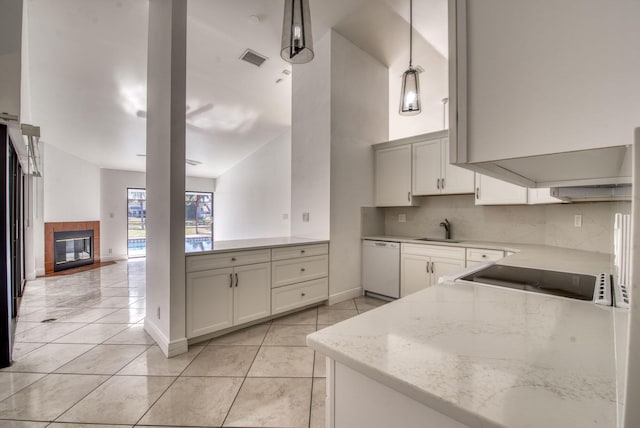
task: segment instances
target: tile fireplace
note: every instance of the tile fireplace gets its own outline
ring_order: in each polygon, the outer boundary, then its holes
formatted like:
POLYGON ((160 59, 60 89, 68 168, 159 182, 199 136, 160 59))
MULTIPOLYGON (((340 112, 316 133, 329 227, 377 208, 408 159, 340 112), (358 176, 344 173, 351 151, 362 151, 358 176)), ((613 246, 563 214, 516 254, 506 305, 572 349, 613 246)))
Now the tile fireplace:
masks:
POLYGON ((63 270, 100 262, 100 221, 90 221, 88 222, 65 222, 45 223, 45 274, 49 274, 63 270))

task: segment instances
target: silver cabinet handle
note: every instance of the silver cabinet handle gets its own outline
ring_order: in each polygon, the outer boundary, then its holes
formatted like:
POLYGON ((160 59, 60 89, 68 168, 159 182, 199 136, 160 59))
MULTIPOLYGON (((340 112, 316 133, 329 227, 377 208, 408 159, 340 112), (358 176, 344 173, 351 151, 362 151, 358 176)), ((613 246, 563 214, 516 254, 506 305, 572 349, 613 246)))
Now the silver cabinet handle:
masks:
POLYGON ((229 274, 230 278, 229 288, 232 288, 233 286, 233 274, 231 273, 229 274))
POLYGON ((438 178, 437 181, 437 188, 440 189, 440 178, 438 178))
POLYGON ((442 178, 441 181, 441 188, 444 189, 445 187, 445 178, 442 178))
POLYGON ((476 199, 479 199, 480 190, 479 187, 476 187, 476 199))
POLYGON ((238 274, 236 272, 235 274, 235 287, 238 287, 238 282, 239 282, 238 278, 238 274))
POLYGON ((299 269, 302 271, 300 272, 305 272, 306 269, 304 268, 299 269))
POLYGON ((301 250, 301 254, 305 254, 305 250, 301 250))
POLYGON ((231 259, 232 262, 235 262, 236 260, 235 256, 234 258, 233 256, 231 259))
POLYGON ((486 254, 481 254, 483 255, 480 257, 485 258, 488 256, 486 254))
POLYGON ((303 291, 301 294, 302 297, 305 297, 306 295, 303 291))
POLYGON ((410 203, 411 199, 411 192, 408 192, 408 200, 410 203))
POLYGON ((433 275, 434 271, 434 262, 431 262, 431 272, 433 275))

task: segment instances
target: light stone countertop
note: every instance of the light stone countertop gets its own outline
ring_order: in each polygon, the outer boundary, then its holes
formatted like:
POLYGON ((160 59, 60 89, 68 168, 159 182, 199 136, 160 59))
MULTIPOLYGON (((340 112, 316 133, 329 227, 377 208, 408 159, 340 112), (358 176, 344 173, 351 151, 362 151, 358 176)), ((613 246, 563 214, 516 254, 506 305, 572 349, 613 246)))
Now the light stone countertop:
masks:
MULTIPOLYGON (((448 416, 474 428, 519 428, 616 427, 616 376, 612 308, 587 302, 466 283, 448 282, 439 284, 309 335, 307 339, 308 345, 323 354, 448 416)), ((468 241, 457 243, 423 242, 404 237, 377 236, 364 238, 398 242, 505 250, 517 253, 499 262, 503 264, 594 274, 611 270, 611 255, 546 246, 468 241)))
POLYGON ((428 245, 501 250, 516 253, 501 260, 497 264, 552 270, 559 270, 565 272, 596 275, 605 272, 613 272, 613 256, 610 254, 541 245, 493 242, 487 241, 462 241, 456 242, 422 241, 407 237, 393 236, 368 236, 361 239, 428 245))
POLYGON ((612 308, 586 302, 471 284, 444 282, 309 335, 307 341, 311 348, 470 427, 531 428, 603 427, 612 428, 616 426, 616 379, 613 336, 612 308))
POLYGON ((328 243, 328 240, 323 240, 298 237, 273 237, 271 238, 263 238, 236 240, 214 241, 212 250, 202 251, 187 252, 185 256, 190 256, 207 254, 211 254, 223 252, 250 250, 266 248, 281 247, 300 245, 328 243))

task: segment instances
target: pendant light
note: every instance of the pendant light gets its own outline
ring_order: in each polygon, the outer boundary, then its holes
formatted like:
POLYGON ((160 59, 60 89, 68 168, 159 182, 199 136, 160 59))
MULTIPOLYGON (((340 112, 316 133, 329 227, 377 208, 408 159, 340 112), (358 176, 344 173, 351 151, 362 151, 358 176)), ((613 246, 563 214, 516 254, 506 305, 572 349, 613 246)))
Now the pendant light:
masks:
POLYGON ((409 68, 404 73, 402 77, 402 83, 399 114, 404 115, 416 115, 421 112, 420 93, 420 89, 418 71, 412 67, 412 35, 413 31, 412 20, 412 4, 413 0, 410 0, 410 49, 409 68))
POLYGON ((285 61, 295 64, 301 64, 310 62, 314 57, 311 24, 309 6, 309 0, 285 0, 283 26, 281 48, 281 56, 285 61))

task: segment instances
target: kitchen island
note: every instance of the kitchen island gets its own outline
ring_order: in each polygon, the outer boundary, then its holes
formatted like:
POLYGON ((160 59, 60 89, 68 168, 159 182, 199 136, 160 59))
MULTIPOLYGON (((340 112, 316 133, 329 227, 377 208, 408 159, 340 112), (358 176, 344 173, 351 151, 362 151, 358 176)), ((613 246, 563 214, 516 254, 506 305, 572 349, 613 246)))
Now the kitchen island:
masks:
MULTIPOLYGON (((616 427, 618 400, 616 394, 616 368, 613 318, 614 308, 581 301, 473 284, 446 281, 308 336, 308 345, 328 357, 328 426, 338 428, 401 426, 405 428, 434 426, 440 428, 487 427, 495 428, 616 427)), ((549 247, 516 245, 513 250, 520 251, 499 263, 550 269, 560 264, 575 273, 596 273, 611 269, 609 255, 549 247)))

